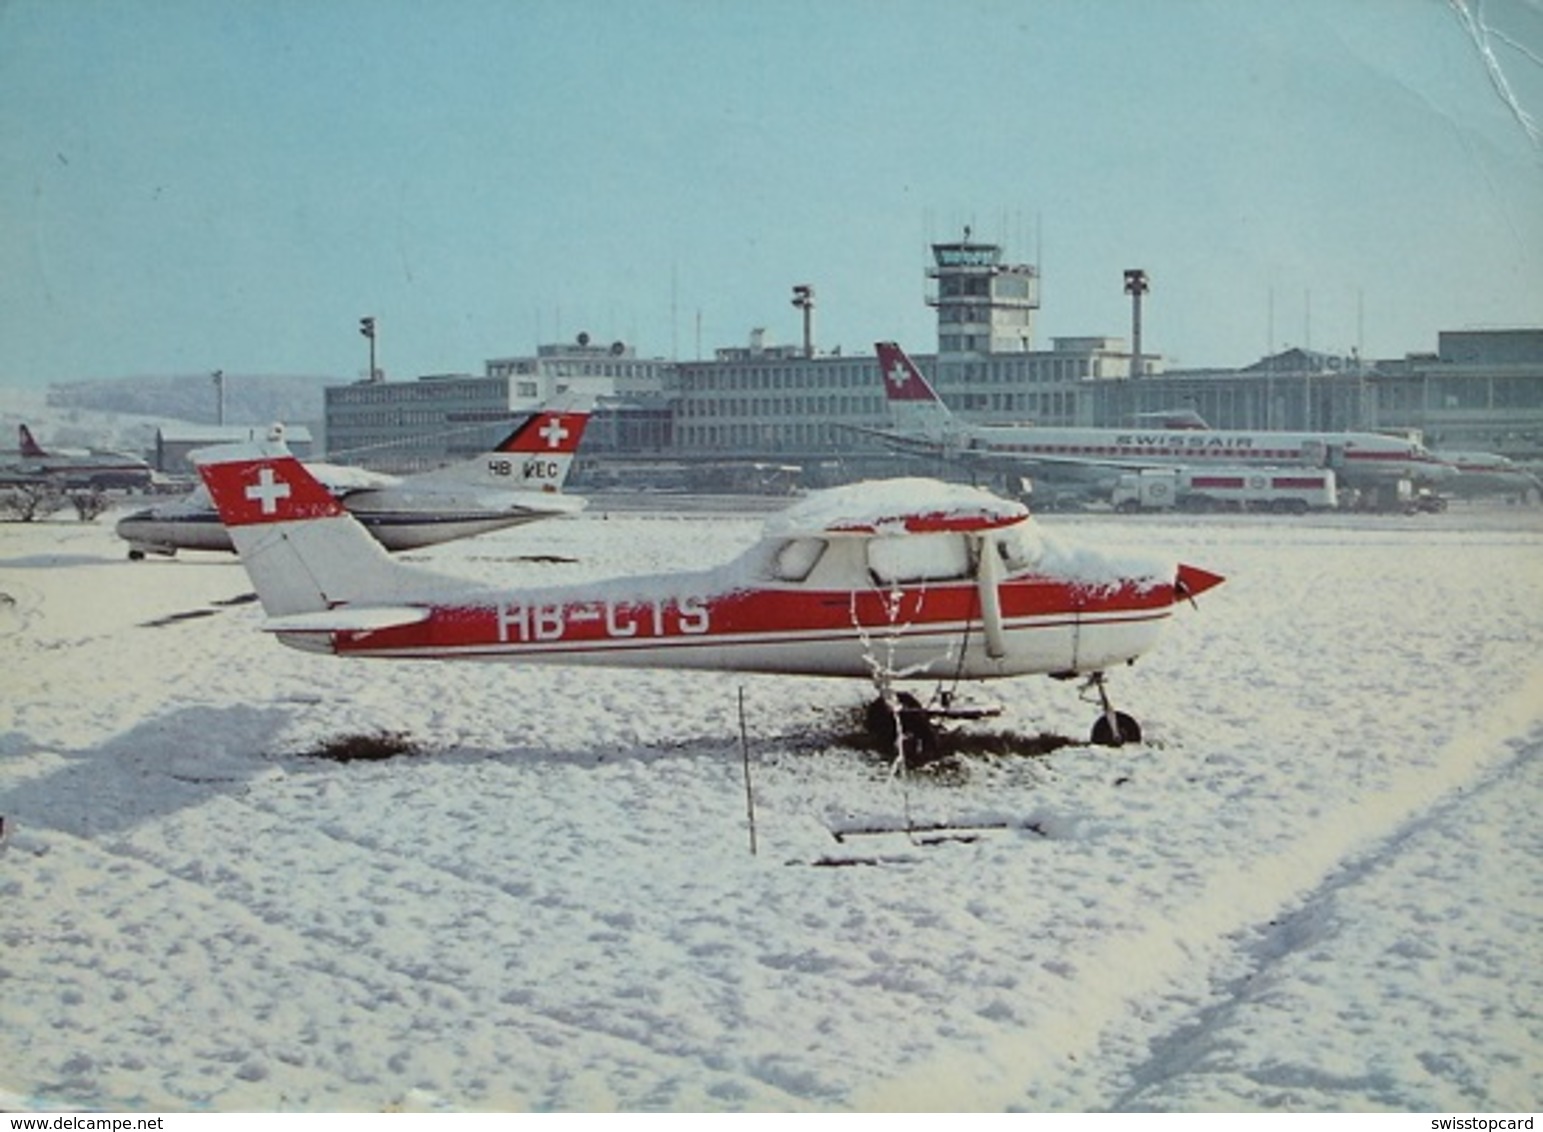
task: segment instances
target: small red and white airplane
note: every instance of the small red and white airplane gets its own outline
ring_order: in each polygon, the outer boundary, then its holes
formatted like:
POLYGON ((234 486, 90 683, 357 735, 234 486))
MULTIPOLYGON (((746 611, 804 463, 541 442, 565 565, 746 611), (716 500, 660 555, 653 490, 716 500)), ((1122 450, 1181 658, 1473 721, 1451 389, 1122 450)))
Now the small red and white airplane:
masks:
MULTIPOLYGON (((523 420, 494 450, 466 461, 411 476, 394 476, 336 464, 310 463, 306 467, 386 549, 396 551, 420 548, 582 510, 585 500, 561 493, 591 414, 589 403, 573 399, 539 411, 523 420)), ((172 556, 180 549, 231 552, 235 547, 206 491, 195 491, 192 495, 129 514, 118 521, 115 532, 129 544, 129 558, 139 559, 148 554, 172 556)))
POLYGON ((997 425, 971 426, 958 421, 906 353, 894 342, 879 342, 876 349, 894 429, 886 432, 865 431, 902 450, 1021 466, 1126 469, 1181 466, 1281 467, 1303 466, 1332 468, 1342 482, 1352 485, 1378 485, 1405 479, 1420 485, 1445 482, 1456 473, 1452 466, 1415 441, 1376 433, 1221 430, 1206 427, 1196 418, 1184 421, 1183 427, 1085 428, 997 425))
POLYGON ((355 519, 281 444, 247 444, 200 450, 193 456, 268 616, 264 628, 293 648, 345 656, 701 669, 864 678, 877 684, 882 695, 869 712, 870 725, 890 739, 902 734, 925 750, 931 728, 919 703, 892 690, 896 680, 974 680, 1022 675, 1089 676, 1103 703, 1093 740, 1110 744, 1140 739, 1137 722, 1109 706, 1102 673, 1137 658, 1154 644, 1177 604, 1220 584, 1222 577, 1186 564, 1121 562, 1062 546, 1033 523, 1024 507, 980 490, 916 478, 862 483, 815 493, 768 522, 763 538, 738 559, 714 570, 519 591, 500 590, 394 562, 355 519))

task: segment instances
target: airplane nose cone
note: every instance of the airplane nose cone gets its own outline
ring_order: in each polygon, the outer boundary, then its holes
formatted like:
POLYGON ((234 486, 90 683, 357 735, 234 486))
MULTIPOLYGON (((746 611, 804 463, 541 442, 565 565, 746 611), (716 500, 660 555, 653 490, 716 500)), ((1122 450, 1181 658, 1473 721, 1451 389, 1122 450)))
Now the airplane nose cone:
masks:
POLYGON ((1185 564, 1179 564, 1174 587, 1176 595, 1189 600, 1225 581, 1223 576, 1185 564))

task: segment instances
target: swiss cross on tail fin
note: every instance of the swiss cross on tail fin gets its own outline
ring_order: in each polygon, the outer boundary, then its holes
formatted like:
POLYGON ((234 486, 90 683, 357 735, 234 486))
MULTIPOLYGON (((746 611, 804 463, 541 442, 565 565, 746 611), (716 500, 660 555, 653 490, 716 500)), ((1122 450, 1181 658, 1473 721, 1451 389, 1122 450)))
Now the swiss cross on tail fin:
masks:
POLYGON ((590 417, 589 412, 551 410, 537 413, 519 426, 499 447, 500 451, 522 453, 571 454, 577 449, 590 417))
POLYGON ((194 458, 223 522, 227 527, 308 520, 345 514, 343 506, 282 445, 243 444, 202 450, 194 458))
POLYGON ((887 398, 890 401, 938 401, 936 393, 908 356, 896 343, 890 342, 875 343, 887 398))

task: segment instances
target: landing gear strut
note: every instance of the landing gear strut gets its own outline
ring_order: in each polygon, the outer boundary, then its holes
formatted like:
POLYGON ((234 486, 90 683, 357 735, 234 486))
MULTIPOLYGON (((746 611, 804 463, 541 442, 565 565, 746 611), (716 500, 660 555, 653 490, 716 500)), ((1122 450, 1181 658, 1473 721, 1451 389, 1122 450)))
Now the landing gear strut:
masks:
POLYGON ((1107 694, 1105 673, 1100 672, 1091 673, 1083 689, 1084 693, 1090 688, 1095 689, 1103 711, 1095 721, 1091 733, 1091 744, 1103 746, 1120 746, 1126 743, 1137 743, 1141 741, 1142 735, 1138 722, 1126 713, 1115 710, 1107 694))

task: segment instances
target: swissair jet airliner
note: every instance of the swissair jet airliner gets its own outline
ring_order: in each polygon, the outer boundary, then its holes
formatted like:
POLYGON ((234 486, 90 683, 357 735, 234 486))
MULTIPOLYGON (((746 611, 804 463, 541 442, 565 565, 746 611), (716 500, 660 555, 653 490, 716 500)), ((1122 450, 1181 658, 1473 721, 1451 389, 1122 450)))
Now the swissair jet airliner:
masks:
POLYGON ((1112 744, 1141 738, 1135 719, 1109 706, 1103 671, 1130 662, 1153 646, 1176 606, 1221 583, 1222 577, 1189 565, 1110 559, 1089 550, 1063 548, 1034 524, 1023 506, 974 489, 919 479, 867 482, 813 494, 768 523, 763 539, 737 561, 712 570, 529 590, 496 589, 396 562, 282 444, 248 444, 201 450, 193 456, 268 616, 264 628, 298 649, 343 656, 698 669, 852 677, 874 681, 881 695, 869 709, 870 726, 882 738, 906 737, 926 749, 931 716, 919 703, 892 690, 898 679, 952 682, 1031 674, 1087 677, 1103 703, 1092 740, 1112 744))
POLYGON ((873 434, 900 450, 1027 466, 1069 466, 1134 469, 1167 466, 1287 467, 1330 467, 1347 486, 1380 486, 1403 480, 1426 485, 1447 481, 1455 470, 1417 442, 1376 433, 1251 431, 1186 428, 1070 428, 1027 426, 971 426, 958 421, 905 352, 894 342, 879 342, 876 347, 894 430, 873 434))

